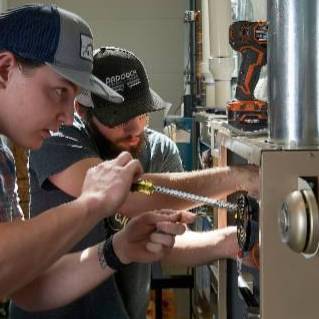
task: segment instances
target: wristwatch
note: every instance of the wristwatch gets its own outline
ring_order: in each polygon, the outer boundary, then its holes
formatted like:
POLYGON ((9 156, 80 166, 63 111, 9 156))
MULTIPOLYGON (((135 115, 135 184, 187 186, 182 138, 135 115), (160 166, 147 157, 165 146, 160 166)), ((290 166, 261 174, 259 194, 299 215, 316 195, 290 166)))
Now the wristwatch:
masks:
POLYGON ((107 265, 108 266, 114 270, 117 271, 121 270, 128 266, 128 264, 126 264, 122 263, 115 253, 114 251, 113 244, 113 235, 106 239, 105 243, 104 241, 103 249, 103 253, 104 259, 107 265))

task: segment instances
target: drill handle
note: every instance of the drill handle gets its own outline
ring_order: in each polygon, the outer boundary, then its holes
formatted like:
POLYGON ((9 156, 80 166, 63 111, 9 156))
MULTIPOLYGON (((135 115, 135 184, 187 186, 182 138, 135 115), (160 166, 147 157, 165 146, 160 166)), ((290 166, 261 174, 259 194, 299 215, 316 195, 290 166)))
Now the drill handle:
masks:
POLYGON ((266 64, 266 48, 259 46, 247 46, 242 48, 241 47, 242 61, 238 76, 235 97, 238 100, 255 100, 254 91, 260 75, 261 67, 266 64))

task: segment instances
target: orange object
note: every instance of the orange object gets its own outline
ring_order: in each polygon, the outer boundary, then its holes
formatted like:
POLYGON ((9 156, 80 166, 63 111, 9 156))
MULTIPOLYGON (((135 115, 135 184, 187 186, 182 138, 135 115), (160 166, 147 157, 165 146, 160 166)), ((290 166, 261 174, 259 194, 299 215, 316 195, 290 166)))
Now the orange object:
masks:
POLYGON ((250 252, 251 257, 253 262, 257 269, 261 268, 260 267, 259 250, 259 243, 256 243, 253 247, 251 251, 250 252))
POLYGON ((268 120, 267 103, 263 101, 257 100, 248 100, 240 101, 236 100, 229 103, 227 107, 228 123, 233 126, 242 129, 251 131, 259 129, 266 128, 268 120))
POLYGON ((267 127, 267 103, 263 101, 255 99, 254 94, 254 90, 259 78, 262 66, 266 64, 267 60, 266 50, 267 48, 267 31, 268 27, 266 21, 258 21, 254 22, 244 21, 236 21, 229 27, 229 42, 233 49, 241 53, 242 57, 242 61, 237 80, 237 84, 235 96, 236 100, 229 103, 228 108, 228 120, 230 125, 246 130, 255 130, 267 127))

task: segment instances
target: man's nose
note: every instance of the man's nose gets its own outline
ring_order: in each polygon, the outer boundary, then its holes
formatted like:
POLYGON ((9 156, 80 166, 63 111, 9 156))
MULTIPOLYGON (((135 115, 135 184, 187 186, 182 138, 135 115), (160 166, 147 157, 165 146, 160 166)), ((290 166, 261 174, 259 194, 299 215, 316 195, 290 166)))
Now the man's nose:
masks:
POLYGON ((134 117, 127 122, 125 126, 125 131, 128 133, 139 133, 144 129, 143 125, 139 119, 139 117, 134 117))

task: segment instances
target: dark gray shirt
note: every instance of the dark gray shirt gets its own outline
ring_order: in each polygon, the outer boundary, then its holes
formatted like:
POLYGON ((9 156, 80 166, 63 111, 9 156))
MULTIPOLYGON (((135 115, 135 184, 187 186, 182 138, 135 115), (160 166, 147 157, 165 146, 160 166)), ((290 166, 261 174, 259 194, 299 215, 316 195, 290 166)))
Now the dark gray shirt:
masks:
MULTIPOLYGON (((34 313, 29 313, 11 304, 11 314, 10 318, 15 319, 43 318, 48 319, 101 319, 138 319, 145 318, 145 312, 147 305, 150 282, 150 264, 131 264, 124 270, 117 273, 87 294, 69 305, 50 311, 34 313)), ((107 158, 107 152, 101 152, 95 139, 77 116, 72 127, 63 127, 59 133, 55 134, 46 141, 40 150, 31 152, 30 157, 31 207, 31 216, 35 216, 47 209, 74 199, 55 187, 48 181, 48 177, 62 171, 71 165, 85 158, 96 157, 107 158)), ((163 134, 150 129, 145 129, 145 140, 142 151, 139 157, 145 172, 164 172, 183 171, 182 164, 176 144, 163 134)), ((90 233, 71 250, 78 251, 96 244, 120 229, 123 225, 117 221, 121 218, 112 217, 96 225, 90 233)))

